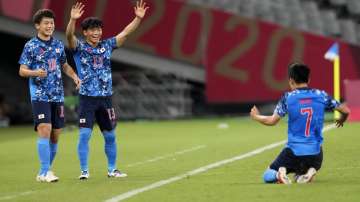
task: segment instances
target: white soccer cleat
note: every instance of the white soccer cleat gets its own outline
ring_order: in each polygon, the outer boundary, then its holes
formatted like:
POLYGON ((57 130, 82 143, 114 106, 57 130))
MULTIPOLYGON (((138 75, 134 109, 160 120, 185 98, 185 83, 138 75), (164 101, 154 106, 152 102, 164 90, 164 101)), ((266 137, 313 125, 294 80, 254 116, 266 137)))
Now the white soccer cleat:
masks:
POLYGON ((127 177, 127 174, 125 173, 123 173, 116 169, 115 169, 110 172, 108 172, 108 177, 111 178, 120 178, 127 177))
POLYGON ((89 172, 87 171, 81 171, 81 173, 79 177, 80 180, 87 180, 89 177, 89 172))
POLYGON ((277 177, 279 185, 280 184, 290 184, 292 183, 290 179, 287 175, 286 172, 286 168, 284 167, 280 167, 277 173, 277 177))
POLYGON ((49 171, 45 174, 47 175, 38 175, 36 178, 37 181, 40 182, 46 182, 50 183, 52 182, 56 182, 60 179, 57 176, 56 177, 52 171, 49 171))
POLYGON ((311 167, 312 168, 309 168, 306 174, 298 176, 296 179, 296 182, 300 184, 309 183, 312 181, 317 172, 316 169, 311 167))

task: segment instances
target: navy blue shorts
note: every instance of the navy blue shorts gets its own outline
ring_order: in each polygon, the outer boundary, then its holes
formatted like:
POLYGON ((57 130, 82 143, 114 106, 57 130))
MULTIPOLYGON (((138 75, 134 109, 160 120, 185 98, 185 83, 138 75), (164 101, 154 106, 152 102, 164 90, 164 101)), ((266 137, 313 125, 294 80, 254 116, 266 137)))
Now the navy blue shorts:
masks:
POLYGON ((323 156, 322 147, 319 154, 314 155, 296 156, 290 148, 284 148, 282 151, 270 166, 271 169, 277 170, 281 167, 286 167, 288 173, 294 173, 300 175, 305 174, 310 167, 314 167, 318 171, 321 167, 323 159, 323 156))
POLYGON ((113 109, 112 104, 111 97, 93 97, 80 95, 79 104, 79 128, 92 128, 96 120, 99 126, 101 131, 105 130, 109 131, 113 130, 116 126, 116 120, 114 108, 113 109))
POLYGON ((62 102, 50 102, 36 101, 32 101, 33 118, 34 122, 34 130, 37 131, 37 126, 41 123, 48 123, 52 125, 52 129, 59 129, 64 127, 64 103, 62 102))

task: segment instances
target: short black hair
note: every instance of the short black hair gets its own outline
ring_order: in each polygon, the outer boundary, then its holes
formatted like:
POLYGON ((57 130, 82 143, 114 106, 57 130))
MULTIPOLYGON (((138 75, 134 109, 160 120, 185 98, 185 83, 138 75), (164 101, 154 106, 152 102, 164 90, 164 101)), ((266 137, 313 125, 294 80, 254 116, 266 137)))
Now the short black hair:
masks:
POLYGON ((55 15, 53 11, 49 9, 41 9, 37 11, 33 16, 33 23, 36 24, 40 24, 41 20, 45 17, 55 19, 55 15))
POLYGON ((289 78, 294 80, 297 84, 304 83, 308 83, 310 74, 310 70, 308 66, 302 63, 294 62, 296 63, 293 63, 289 64, 288 69, 288 74, 289 78))
POLYGON ((82 30, 85 30, 93 28, 103 28, 103 23, 99 18, 93 17, 88 17, 83 20, 81 24, 82 30))

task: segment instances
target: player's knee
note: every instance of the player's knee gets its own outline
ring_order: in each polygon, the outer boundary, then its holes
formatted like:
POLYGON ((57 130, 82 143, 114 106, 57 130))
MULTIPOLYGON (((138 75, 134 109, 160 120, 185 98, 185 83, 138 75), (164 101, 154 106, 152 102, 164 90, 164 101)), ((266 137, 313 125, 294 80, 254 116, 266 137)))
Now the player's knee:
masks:
POLYGON ((58 143, 59 136, 61 132, 61 129, 53 129, 51 133, 50 139, 51 143, 56 144, 58 143))
POLYGON ((110 131, 103 131, 104 138, 106 143, 108 144, 112 144, 116 141, 116 137, 114 131, 114 130, 110 131))
POLYGON ((274 170, 269 168, 269 169, 266 170, 263 175, 263 179, 265 183, 273 183, 277 181, 277 176, 276 178, 277 173, 278 172, 274 170))
POLYGON ((51 124, 48 124, 42 123, 38 125, 37 128, 38 134, 42 137, 49 138, 51 133, 51 124))

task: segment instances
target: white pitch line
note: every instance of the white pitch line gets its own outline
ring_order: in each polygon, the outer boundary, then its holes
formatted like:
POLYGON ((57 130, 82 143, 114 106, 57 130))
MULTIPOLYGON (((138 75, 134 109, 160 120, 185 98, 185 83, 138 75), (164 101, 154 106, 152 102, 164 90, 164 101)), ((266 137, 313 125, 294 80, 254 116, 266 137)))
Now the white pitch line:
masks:
MULTIPOLYGON (((236 156, 232 158, 227 159, 210 164, 185 173, 165 180, 161 180, 152 184, 145 186, 141 188, 135 189, 124 193, 113 197, 105 201, 106 202, 117 202, 130 198, 143 192, 147 191, 166 185, 183 179, 197 174, 205 172, 211 169, 219 167, 224 165, 227 164, 259 154, 271 149, 275 148, 286 143, 286 139, 282 141, 276 142, 271 144, 254 150, 247 153, 236 156)), ((332 124, 328 125, 323 128, 323 132, 329 131, 330 130, 336 128, 335 124, 332 124)))
POLYGON ((36 191, 26 191, 28 192, 24 192, 12 195, 1 197, 0 196, 0 201, 5 200, 10 200, 18 197, 23 196, 29 195, 35 192, 36 191))
POLYGON ((154 162, 168 158, 169 158, 185 154, 186 153, 187 153, 202 149, 206 147, 206 145, 201 145, 197 146, 187 149, 175 152, 172 154, 168 154, 163 156, 159 156, 154 158, 143 161, 130 164, 127 165, 127 167, 132 167, 145 164, 154 162))

